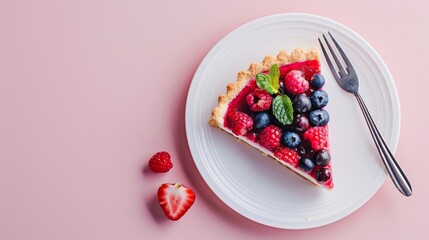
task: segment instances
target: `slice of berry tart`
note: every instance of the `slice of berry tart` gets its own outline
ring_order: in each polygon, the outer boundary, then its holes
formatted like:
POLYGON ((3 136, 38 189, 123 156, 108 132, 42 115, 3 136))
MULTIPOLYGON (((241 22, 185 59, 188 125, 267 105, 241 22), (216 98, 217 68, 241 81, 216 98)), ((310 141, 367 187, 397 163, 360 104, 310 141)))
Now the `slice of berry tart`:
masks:
POLYGON ((218 98, 218 105, 212 110, 212 117, 209 122, 212 126, 217 127, 229 133, 259 150, 264 154, 273 158, 280 163, 317 185, 329 189, 333 188, 330 151, 328 137, 328 131, 329 113, 324 109, 328 102, 328 95, 322 88, 326 82, 320 72, 319 53, 317 49, 313 48, 308 51, 298 48, 289 53, 282 50, 277 57, 268 56, 263 59, 262 63, 254 63, 250 65, 249 70, 238 72, 237 81, 227 85, 227 92, 218 98))

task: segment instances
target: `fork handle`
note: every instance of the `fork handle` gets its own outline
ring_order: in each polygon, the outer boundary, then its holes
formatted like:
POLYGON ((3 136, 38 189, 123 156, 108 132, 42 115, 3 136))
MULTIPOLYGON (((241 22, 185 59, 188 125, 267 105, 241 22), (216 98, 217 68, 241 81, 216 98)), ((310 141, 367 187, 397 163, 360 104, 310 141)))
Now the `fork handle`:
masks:
POLYGON ((362 98, 359 93, 354 93, 356 98, 362 111, 369 129, 378 151, 389 174, 391 178, 395 185, 402 194, 406 196, 412 196, 412 188, 406 176, 397 162, 394 157, 379 131, 370 114, 362 98))

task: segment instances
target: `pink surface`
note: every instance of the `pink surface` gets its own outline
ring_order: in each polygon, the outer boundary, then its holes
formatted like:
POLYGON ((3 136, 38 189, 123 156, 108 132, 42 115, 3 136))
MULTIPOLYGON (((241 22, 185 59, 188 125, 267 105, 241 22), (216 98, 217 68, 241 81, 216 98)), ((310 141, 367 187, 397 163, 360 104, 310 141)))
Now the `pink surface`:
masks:
POLYGON ((121 0, 91 1, 41 1, 2 0, 0 4, 0 239, 10 240, 21 239, 173 239, 189 237, 207 239, 401 239, 429 239, 426 223, 429 212, 429 194, 427 184, 427 145, 422 138, 428 135, 429 113, 425 96, 429 84, 427 71, 429 48, 429 35, 427 31, 429 4, 425 1, 352 1, 256 1, 171 1, 167 4, 162 1, 127 1, 121 0), (400 142, 396 155, 413 185, 414 195, 409 198, 402 197, 390 181, 386 182, 371 200, 356 212, 338 222, 315 229, 295 231, 267 227, 244 218, 223 204, 206 185, 193 163, 185 137, 184 120, 185 98, 193 75, 201 60, 213 45, 225 35, 242 24, 259 17, 284 12, 306 12, 331 18, 345 24, 365 38, 379 53, 389 68, 397 86, 402 108, 402 125, 400 142), (163 216, 155 197, 158 186, 165 182, 180 181, 196 190, 197 199, 190 211, 179 222, 171 222, 163 216), (152 174, 144 168, 150 156, 160 150, 168 150, 173 157, 174 167, 168 174, 152 174))

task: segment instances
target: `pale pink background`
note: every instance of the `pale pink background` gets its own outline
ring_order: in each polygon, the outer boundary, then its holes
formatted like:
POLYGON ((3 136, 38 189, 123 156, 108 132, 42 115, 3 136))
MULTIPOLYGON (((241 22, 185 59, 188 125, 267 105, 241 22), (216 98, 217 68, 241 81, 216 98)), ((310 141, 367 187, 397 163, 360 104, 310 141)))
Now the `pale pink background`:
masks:
POLYGON ((137 239, 283 239, 428 239, 427 222, 429 197, 428 186, 428 149, 427 144, 429 116, 427 92, 429 87, 428 61, 426 57, 429 53, 429 4, 425 1, 346 1, 225 1, 191 1, 105 0, 36 1, 2 0, 0 4, 0 240, 137 239), (390 181, 386 182, 370 201, 353 214, 328 226, 307 230, 282 230, 264 226, 244 218, 223 204, 206 185, 193 163, 185 137, 184 120, 185 99, 191 79, 201 60, 214 44, 235 28, 253 19, 268 15, 287 12, 304 12, 325 16, 345 24, 365 38, 379 53, 391 71, 398 89, 402 111, 401 137, 396 155, 413 185, 414 195, 409 198, 402 197, 390 181), (188 185, 196 191, 197 199, 190 211, 178 223, 165 220, 154 195, 160 183, 177 181, 188 185), (173 157, 174 167, 168 174, 151 174, 144 168, 150 156, 159 150, 168 150, 173 157))

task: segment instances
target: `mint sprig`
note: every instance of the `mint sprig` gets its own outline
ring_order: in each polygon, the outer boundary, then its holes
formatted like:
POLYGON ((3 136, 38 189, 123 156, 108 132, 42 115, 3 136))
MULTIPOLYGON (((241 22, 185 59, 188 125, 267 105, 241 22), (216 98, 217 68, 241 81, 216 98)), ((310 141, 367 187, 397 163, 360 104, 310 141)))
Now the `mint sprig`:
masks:
POLYGON ((278 90, 279 88, 279 82, 280 72, 278 64, 274 64, 270 67, 269 72, 269 74, 271 86, 276 89, 278 90))
POLYGON ((261 73, 256 75, 256 82, 258 87, 263 89, 270 93, 270 94, 274 94, 278 92, 278 88, 274 88, 276 87, 272 85, 272 82, 269 76, 269 75, 261 73))
MULTIPOLYGON (((292 123, 293 117, 293 108, 291 99, 288 96, 280 94, 275 97, 272 103, 272 110, 274 115, 277 119, 280 122, 284 125, 292 123)), ((268 74, 262 73, 256 75, 256 82, 258 87, 263 89, 272 94, 279 94, 279 85, 280 86, 279 82, 280 72, 278 64, 273 64, 270 68, 268 74)))
POLYGON ((291 124, 293 119, 293 108, 291 99, 288 96, 284 95, 279 95, 274 98, 274 99, 272 103, 272 108, 274 116, 283 124, 285 125, 287 124, 291 124))
POLYGON ((273 64, 270 68, 268 74, 262 73, 256 74, 256 82, 258 87, 263 89, 270 93, 271 94, 277 94, 279 89, 279 79, 280 73, 278 64, 273 64))

